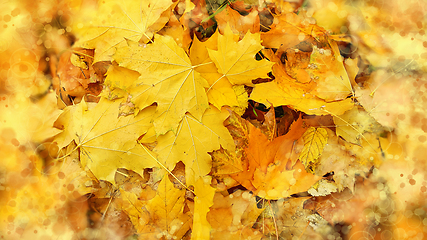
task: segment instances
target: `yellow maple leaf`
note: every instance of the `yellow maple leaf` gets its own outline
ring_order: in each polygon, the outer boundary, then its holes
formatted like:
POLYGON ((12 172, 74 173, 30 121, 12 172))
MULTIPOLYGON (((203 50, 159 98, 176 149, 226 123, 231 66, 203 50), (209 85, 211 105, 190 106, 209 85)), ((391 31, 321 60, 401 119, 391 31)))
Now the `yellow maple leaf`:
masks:
MULTIPOLYGON (((301 42, 299 49, 306 45, 310 47, 310 60, 308 61, 307 53, 295 53, 300 49, 294 50, 289 49, 287 52, 283 53, 289 46, 281 45, 285 49, 277 52, 280 54, 286 54, 287 58, 286 64, 282 64, 278 57, 268 51, 264 52, 277 64, 273 68, 274 81, 265 83, 257 84, 251 94, 251 99, 266 105, 271 103, 275 106, 288 105, 296 109, 312 115, 321 115, 343 113, 353 107, 352 101, 346 97, 354 95, 351 84, 352 80, 349 76, 354 77, 353 69, 349 68, 351 73, 347 73, 336 42, 323 35, 318 41, 322 41, 326 47, 319 48, 309 42, 301 42)), ((307 37, 307 29, 297 27, 290 24, 289 28, 294 30, 304 38, 307 37)), ((293 14, 286 14, 281 17, 285 21, 289 17, 294 18, 293 14)), ((297 44, 297 38, 289 40, 292 46, 297 44)), ((277 29, 266 33, 265 36, 269 36, 274 33, 277 29)), ((267 42, 264 44, 270 44, 277 45, 280 41, 276 43, 272 42, 267 42)), ((291 34, 286 27, 286 34, 291 34)))
MULTIPOLYGON (((224 37, 217 32, 216 32, 206 42, 200 42, 196 37, 194 40, 190 52, 190 58, 193 64, 198 67, 195 68, 208 83, 209 88, 207 90, 207 94, 209 102, 219 109, 223 106, 229 106, 234 108, 232 109, 242 115, 247 106, 248 95, 244 88, 244 85, 236 85, 231 83, 225 75, 219 72, 217 66, 213 62, 210 57, 208 49, 218 51, 218 42, 224 37)), ((248 76, 248 84, 252 84, 250 80, 257 78, 257 76, 248 76)), ((233 41, 238 36, 233 34, 234 38, 228 38, 233 41)), ((250 60, 248 63, 253 64, 250 60)), ((267 76, 268 71, 264 74, 267 76)), ((239 41, 237 44, 241 44, 239 41)))
POLYGON ((119 204, 121 209, 123 209, 127 213, 135 228, 138 233, 145 231, 145 228, 148 222, 149 222, 150 216, 149 212, 143 210, 147 201, 142 201, 138 199, 138 195, 132 192, 125 191, 124 189, 120 189, 120 194, 121 198, 114 200, 119 204))
POLYGON ((251 94, 250 99, 268 105, 271 103, 275 107, 284 105, 288 105, 307 114, 318 115, 326 115, 332 113, 338 115, 342 114, 349 109, 351 109, 354 105, 351 99, 345 99, 341 101, 331 102, 327 102, 306 91, 293 81, 289 76, 283 75, 278 75, 275 81, 265 83, 257 84, 251 94))
POLYGON ((213 108, 207 110, 203 117, 201 122, 189 114, 186 114, 178 127, 177 134, 170 132, 157 137, 158 144, 153 151, 157 153, 159 157, 159 161, 169 169, 172 169, 178 161, 182 161, 185 165, 186 179, 188 185, 193 185, 198 177, 202 177, 206 175, 211 171, 212 164, 211 156, 207 153, 222 147, 230 150, 234 150, 234 143, 227 129, 223 125, 223 121, 229 116, 227 111, 220 112, 213 108))
POLYGON ((131 169, 135 171, 141 170, 146 167, 154 167, 156 164, 147 154, 146 150, 140 147, 136 142, 137 138, 143 134, 152 126, 151 121, 155 108, 151 107, 146 109, 135 116, 123 116, 119 117, 119 108, 120 100, 110 101, 102 97, 100 102, 94 107, 83 101, 77 105, 71 106, 67 108, 55 124, 63 126, 64 131, 56 136, 55 140, 60 147, 68 145, 73 139, 78 146, 73 150, 80 149, 80 160, 83 166, 87 166, 94 174, 99 179, 105 179, 109 181, 113 180, 115 170, 122 167, 131 169))
POLYGON ((255 33, 253 34, 248 31, 241 41, 235 41, 240 36, 233 34, 233 32, 228 24, 224 31, 224 35, 218 35, 218 50, 208 49, 209 55, 217 67, 220 74, 227 78, 232 84, 244 84, 252 87, 252 80, 258 78, 267 78, 267 73, 271 71, 271 68, 274 63, 270 62, 265 59, 258 61, 255 59, 255 55, 263 48, 261 45, 260 33, 255 33))
POLYGON ((182 238, 183 233, 186 233, 189 228, 189 224, 184 224, 189 221, 190 215, 183 213, 185 197, 185 189, 180 189, 174 188, 174 185, 170 181, 168 175, 165 175, 162 180, 158 186, 157 195, 147 203, 146 208, 150 214, 150 220, 160 231, 164 235, 169 239, 175 236, 178 240, 182 238), (178 231, 183 227, 185 227, 184 231, 178 231), (182 233, 177 236, 176 233, 182 233))
POLYGON ((129 46, 118 49, 113 59, 118 62, 120 66, 128 68, 139 72, 141 75, 136 83, 137 87, 131 89, 132 100, 139 109, 143 109, 157 102, 156 115, 154 119, 154 124, 157 135, 164 134, 170 130, 175 132, 178 124, 187 111, 200 120, 208 105, 205 89, 207 83, 194 68, 184 50, 178 46, 172 38, 156 35, 154 43, 141 46, 134 42, 129 41, 129 46))
MULTIPOLYGON (((234 91, 233 86, 226 77, 219 73, 217 67, 213 63, 208 54, 207 47, 214 48, 217 46, 218 32, 215 32, 215 34, 205 42, 200 42, 196 37, 193 41, 190 51, 190 58, 193 64, 198 66, 195 70, 207 81, 209 87, 207 91, 207 95, 209 102, 219 109, 223 106, 240 106, 239 100, 235 90, 234 91)), ((245 102, 245 106, 241 106, 242 109, 246 107, 246 100, 245 102)), ((247 93, 243 94, 244 97, 245 95, 247 100, 247 93)))
POLYGON ((301 152, 299 156, 299 158, 302 162, 306 168, 311 164, 315 162, 321 155, 323 151, 323 149, 326 144, 328 140, 328 134, 326 130, 322 128, 320 128, 310 127, 303 135, 302 137, 304 141, 304 147, 301 152))
POLYGON ((130 39, 138 42, 142 37, 150 37, 152 33, 161 29, 165 25, 169 18, 161 15, 174 4, 171 0, 126 1, 119 2, 115 0, 100 1, 98 8, 93 12, 86 14, 78 14, 82 18, 77 20, 74 29, 79 39, 74 45, 95 50, 94 62, 103 61, 110 61, 117 47, 121 47, 126 45, 125 39, 130 39), (94 19, 87 19, 87 16, 92 16, 94 19))

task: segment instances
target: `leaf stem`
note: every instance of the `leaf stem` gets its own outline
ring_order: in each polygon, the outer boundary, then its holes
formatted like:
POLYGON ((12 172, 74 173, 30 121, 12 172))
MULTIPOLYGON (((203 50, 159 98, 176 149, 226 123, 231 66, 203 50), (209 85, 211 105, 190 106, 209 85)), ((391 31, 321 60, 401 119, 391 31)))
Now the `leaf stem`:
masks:
POLYGON ((69 156, 80 147, 82 146, 80 144, 78 145, 68 153, 61 157, 54 159, 57 160, 61 160, 69 156))
POLYGON ((279 235, 276 221, 275 216, 275 214, 273 208, 272 208, 270 200, 268 200, 268 203, 272 213, 272 216, 275 228, 276 235, 276 239, 279 240, 279 235))
POLYGON ((201 23, 204 23, 208 21, 216 15, 222 11, 230 4, 232 3, 228 1, 225 1, 214 13, 201 21, 201 23))

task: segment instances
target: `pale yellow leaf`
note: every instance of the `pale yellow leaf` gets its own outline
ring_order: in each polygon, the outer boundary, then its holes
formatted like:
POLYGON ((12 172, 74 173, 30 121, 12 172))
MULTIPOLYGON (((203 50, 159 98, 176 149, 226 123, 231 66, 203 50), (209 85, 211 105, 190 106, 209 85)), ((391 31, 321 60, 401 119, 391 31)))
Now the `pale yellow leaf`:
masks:
POLYGON ((83 166, 89 168, 98 179, 105 179, 112 182, 116 169, 121 167, 139 171, 144 168, 156 166, 156 162, 152 160, 136 141, 138 137, 145 133, 152 125, 152 119, 155 108, 151 107, 146 109, 135 116, 119 116, 119 110, 120 100, 110 101, 102 97, 100 102, 94 106, 90 105, 83 101, 77 105, 68 107, 61 118, 65 130, 57 136, 55 140, 59 142, 59 146, 62 146, 71 140, 74 140, 80 153, 80 160, 83 166), (65 116, 70 116, 68 122, 63 120, 65 116))
POLYGON ((111 56, 115 53, 116 48, 126 46, 126 38, 134 41, 138 41, 143 37, 150 36, 154 32, 160 29, 169 20, 161 15, 165 11, 174 3, 170 0, 158 0, 128 1, 105 0, 99 2, 99 5, 95 12, 89 14, 76 16, 74 31, 77 34, 78 40, 74 45, 95 50, 94 62, 103 61, 111 61, 111 56), (156 26, 154 30, 149 28, 159 22, 161 22, 160 26, 156 26), (87 19, 87 16, 91 16, 93 19, 87 19))
POLYGON ((344 66, 342 58, 339 54, 339 51, 336 42, 330 40, 331 48, 318 48, 314 45, 310 58, 309 68, 305 69, 309 74, 311 79, 315 81, 317 84, 314 94, 320 98, 324 99, 327 101, 335 101, 344 99, 352 93, 352 87, 348 75, 344 66), (333 50, 334 46, 338 52, 337 56, 333 50))
POLYGON ((309 166, 311 164, 316 162, 316 161, 321 155, 326 144, 328 140, 328 134, 326 130, 322 128, 320 128, 310 127, 303 135, 302 137, 304 141, 304 147, 301 152, 299 156, 300 161, 301 160, 305 167, 309 166))
POLYGON ((203 117, 201 122, 189 114, 186 114, 178 127, 176 136, 172 131, 158 137, 158 143, 153 151, 157 153, 159 157, 159 161, 171 170, 179 160, 185 164, 186 180, 188 185, 193 185, 196 178, 205 176, 211 171, 212 163, 211 156, 207 153, 218 149, 222 147, 229 150, 234 150, 234 143, 227 129, 223 126, 223 121, 229 116, 227 111, 220 112, 213 108, 207 110, 203 117))
POLYGON ((172 38, 156 35, 154 43, 145 45, 138 45, 137 43, 129 41, 129 46, 118 49, 113 59, 118 62, 120 66, 138 71, 141 75, 136 83, 137 87, 131 89, 132 100, 139 109, 143 109, 157 102, 156 115, 154 119, 154 124, 157 135, 164 134, 168 131, 176 132, 179 122, 187 111, 200 120, 204 112, 208 107, 208 103, 205 88, 208 86, 206 80, 200 76, 198 72, 194 71, 194 67, 191 63, 189 58, 183 49, 179 47, 172 38))
MULTIPOLYGON (((189 227, 188 225, 184 225, 185 219, 189 220, 189 216, 183 213, 185 197, 185 190, 181 189, 174 188, 174 185, 170 181, 168 176, 166 174, 158 186, 157 193, 156 197, 148 201, 146 208, 150 214, 150 220, 156 227, 160 228, 162 233, 168 238, 173 237, 179 228, 183 227, 189 227)), ((176 237, 180 238, 183 236, 174 236, 176 237)))
POLYGON ((309 194, 313 196, 325 196, 338 191, 337 183, 329 181, 325 179, 322 179, 319 181, 311 187, 308 191, 309 194))
POLYGON ((380 126, 373 117, 369 115, 366 111, 360 110, 356 107, 346 112, 342 115, 333 117, 334 121, 336 125, 336 131, 337 135, 342 137, 348 142, 360 145, 360 139, 364 138, 363 134, 367 132, 378 132, 384 129, 380 126))

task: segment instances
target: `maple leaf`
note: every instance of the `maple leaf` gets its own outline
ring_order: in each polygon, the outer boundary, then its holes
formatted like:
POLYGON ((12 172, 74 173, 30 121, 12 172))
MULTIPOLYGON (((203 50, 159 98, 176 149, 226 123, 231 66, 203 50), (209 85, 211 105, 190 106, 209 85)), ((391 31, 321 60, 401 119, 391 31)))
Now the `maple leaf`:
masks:
POLYGON ((232 174, 232 177, 248 189, 254 191, 255 189, 251 182, 252 177, 256 167, 260 167, 261 165, 264 170, 271 160, 271 155, 274 154, 274 150, 265 152, 269 143, 269 141, 265 135, 257 128, 249 122, 230 110, 230 116, 226 122, 226 126, 234 140, 236 148, 236 151, 229 151, 225 149, 221 149, 212 153, 212 159, 214 168, 213 173, 214 175, 224 173, 232 174), (217 166, 223 166, 227 165, 219 170, 217 166), (260 161, 259 159, 265 159, 260 161))
POLYGON ((155 110, 153 106, 142 111, 136 116, 119 116, 119 108, 120 100, 110 101, 102 97, 100 102, 91 109, 89 104, 84 101, 74 106, 67 107, 64 113, 57 120, 56 125, 61 127, 64 131, 56 136, 55 140, 60 148, 67 145, 74 139, 80 152, 80 160, 83 166, 87 166, 95 175, 97 178, 112 180, 115 170, 122 167, 136 170, 148 167, 152 167, 156 165, 143 149, 137 144, 136 139, 147 131, 152 125, 152 116, 155 110))
POLYGON ((296 82, 286 74, 280 74, 283 72, 277 64, 273 68, 273 73, 276 78, 274 81, 265 83, 256 84, 251 94, 250 99, 266 105, 273 104, 274 107, 285 105, 291 106, 293 108, 304 112, 308 114, 317 115, 324 115, 331 114, 340 115, 354 106, 352 100, 348 98, 340 101, 328 102, 316 96, 308 86, 296 82))
MULTIPOLYGON (((249 127, 245 130, 245 128, 239 127, 241 132, 247 135, 248 142, 240 147, 244 149, 244 155, 239 157, 245 162, 243 165, 243 171, 230 175, 243 186, 248 189, 255 192, 258 196, 268 199, 278 199, 283 198, 295 193, 305 191, 315 182, 320 178, 308 173, 307 173, 301 163, 294 164, 291 169, 286 166, 290 160, 294 141, 300 138, 303 134, 302 127, 302 118, 293 124, 290 131, 285 135, 269 140, 265 134, 248 122, 249 127)), ((227 156, 224 160, 220 160, 222 156, 215 155, 215 161, 221 161, 224 163, 234 160, 227 156)), ((242 126, 238 121, 234 121, 236 126, 242 126)))
POLYGON ((90 49, 95 49, 94 62, 103 61, 110 61, 112 56, 117 48, 127 45, 125 39, 129 39, 135 41, 139 41, 142 37, 151 38, 152 33, 158 31, 165 25, 169 18, 161 15, 174 4, 171 0, 128 1, 120 3, 114 0, 108 0, 100 2, 97 10, 87 15, 79 15, 83 18, 76 24, 76 33, 79 37, 78 42, 74 45, 90 49), (95 16, 92 22, 84 18, 88 16, 95 16), (87 21, 91 24, 86 25, 87 21))
POLYGON ((223 74, 223 77, 227 77, 231 84, 243 84, 251 86, 253 85, 251 81, 257 78, 263 78, 267 77, 267 73, 271 71, 271 68, 274 63, 270 62, 265 59, 258 61, 255 59, 255 55, 263 48, 260 43, 261 42, 259 33, 253 33, 247 32, 241 41, 234 40, 237 36, 232 31, 228 24, 224 31, 224 35, 218 35, 218 50, 208 49, 209 55, 217 67, 220 74, 223 74))
POLYGON ((156 115, 153 121, 157 135, 164 134, 171 129, 175 133, 178 124, 187 111, 200 120, 203 113, 208 107, 208 103, 205 89, 207 82, 196 72, 187 55, 183 49, 179 47, 171 37, 167 37, 156 35, 154 43, 140 46, 137 43, 128 41, 130 46, 119 48, 114 56, 114 60, 118 62, 120 66, 128 68, 137 71, 141 74, 136 85, 138 86, 131 90, 132 100, 139 109, 143 109, 157 102, 156 115))
POLYGON ((159 157, 159 161, 168 168, 172 169, 178 161, 182 161, 185 165, 186 179, 188 185, 193 185, 198 178, 207 175, 211 170, 211 156, 207 153, 222 147, 229 150, 234 150, 233 140, 227 130, 223 125, 223 121, 228 117, 228 113, 225 111, 220 112, 212 108, 207 110, 203 117, 201 122, 189 114, 186 114, 178 127, 176 136, 172 131, 157 137, 158 142, 153 151, 157 153, 159 157))
POLYGON ((183 225, 189 220, 190 216, 184 213, 183 213, 185 197, 185 190, 181 190, 174 187, 170 180, 166 174, 158 186, 157 192, 157 196, 147 202, 146 208, 150 214, 150 220, 156 227, 160 228, 159 232, 165 234, 168 239, 174 236, 179 239, 182 238, 183 233, 185 233, 189 229, 189 225, 183 225), (188 229, 180 230, 183 226, 188 229), (177 236, 176 233, 182 233, 177 236))
POLYGON ((234 86, 229 82, 227 78, 220 74, 210 58, 208 52, 207 47, 212 47, 217 45, 218 36, 218 32, 214 32, 216 33, 208 40, 204 42, 200 42, 197 38, 194 39, 190 50, 190 58, 193 64, 197 66, 196 70, 207 82, 209 87, 207 91, 207 95, 209 102, 219 109, 223 106, 229 106, 243 109, 239 112, 243 112, 244 107, 246 109, 247 94, 244 90, 243 86, 234 86))
POLYGON ((223 106, 229 106, 234 107, 235 111, 243 114, 244 108, 246 108, 247 94, 242 85, 252 86, 252 80, 261 77, 267 77, 267 73, 271 71, 272 63, 264 59, 260 61, 255 61, 255 56, 261 48, 259 33, 253 34, 248 31, 244 36, 242 40, 238 41, 239 37, 233 33, 229 25, 226 26, 223 36, 217 32, 207 41, 202 43, 195 39, 190 50, 190 58, 193 64, 197 66, 196 70, 205 78, 208 83, 209 87, 207 91, 209 102, 219 109, 223 106))

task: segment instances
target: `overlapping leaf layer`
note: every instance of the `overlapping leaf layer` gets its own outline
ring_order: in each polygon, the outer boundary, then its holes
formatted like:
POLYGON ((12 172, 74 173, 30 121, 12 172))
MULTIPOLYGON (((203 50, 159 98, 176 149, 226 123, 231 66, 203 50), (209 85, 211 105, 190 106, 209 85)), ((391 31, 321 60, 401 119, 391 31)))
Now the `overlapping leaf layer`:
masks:
MULTIPOLYGON (((375 236, 400 239, 424 236, 411 234, 421 228, 426 211, 420 208, 412 210, 392 199, 392 193, 421 196, 427 191, 416 168, 410 172, 409 165, 425 169, 424 158, 427 124, 423 113, 425 98, 419 90, 427 86, 421 75, 425 72, 426 44, 423 29, 425 19, 413 17, 410 23, 401 25, 400 37, 387 33, 390 39, 414 42, 413 61, 408 61, 408 53, 398 49, 391 51, 367 26, 376 26, 372 16, 382 13, 376 4, 348 6, 344 1, 320 0, 306 7, 304 2, 286 1, 122 0, 101 0, 78 4, 66 0, 45 23, 16 31, 21 34, 26 31, 41 38, 26 45, 11 41, 18 36, 6 37, 0 46, 12 45, 10 61, 0 65, 7 70, 7 76, 0 72, 2 90, 12 92, 10 104, 1 105, 2 110, 12 106, 16 111, 3 113, 0 143, 2 166, 6 171, 19 172, 4 178, 0 168, 0 190, 8 193, 0 196, 5 206, 0 212, 0 225, 8 230, 8 235, 29 238, 39 231, 65 239, 329 239, 375 236), (386 184, 397 180, 394 163, 402 167, 412 188, 404 193, 405 182, 398 188, 386 184), (388 69, 377 53, 384 53, 394 65, 388 69), (363 16, 348 13, 356 6, 366 10, 363 16), (401 73, 397 65, 410 70, 411 74, 401 73), (24 51, 29 46, 40 46, 38 50, 24 51), (378 173, 381 166, 393 174, 378 173), (392 231, 391 224, 407 230, 392 231), (393 87, 402 90, 401 94, 392 94, 393 87), (33 122, 25 120, 25 115, 31 115, 33 122), (325 10, 332 20, 325 21, 325 10), (17 212, 16 206, 29 210, 17 212), (403 151, 412 153, 404 158, 403 151), (30 79, 34 86, 27 86, 30 79)), ((12 25, 27 21, 17 7, 9 12, 14 18, 12 25)), ((5 12, 0 19, 7 29, 11 17, 5 12)), ((38 14, 45 8, 40 2, 38 14)))

